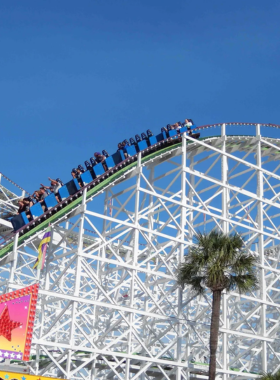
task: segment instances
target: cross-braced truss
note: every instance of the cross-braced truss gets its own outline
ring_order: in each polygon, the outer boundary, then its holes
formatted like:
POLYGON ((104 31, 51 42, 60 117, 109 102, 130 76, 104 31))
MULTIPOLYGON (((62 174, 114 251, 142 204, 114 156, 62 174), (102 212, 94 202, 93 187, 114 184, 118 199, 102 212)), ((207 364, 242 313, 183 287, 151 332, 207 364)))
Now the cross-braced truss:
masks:
POLYGON ((17 203, 19 198, 21 198, 26 195, 24 194, 27 192, 20 187, 3 174, 1 172, 0 175, 0 218, 5 219, 10 216, 16 214, 18 208, 18 204, 17 203))
POLYGON ((196 298, 187 287, 183 290, 176 284, 176 271, 190 245, 194 244, 197 231, 208 231, 215 229, 242 234, 249 250, 259 257, 260 290, 244 295, 235 293, 223 294, 220 322, 220 335, 217 358, 217 371, 221 379, 252 379, 262 372, 280 369, 280 299, 279 295, 280 215, 280 164, 279 160, 280 140, 261 137, 259 124, 255 136, 226 136, 226 125, 221 126, 221 136, 198 140, 183 135, 182 143, 170 145, 170 149, 143 163, 139 154, 137 166, 91 199, 84 190, 82 204, 57 223, 51 226, 52 236, 45 268, 39 274, 33 268, 42 231, 18 247, 16 235, 10 263, 0 266, 1 287, 3 291, 16 289, 40 281, 40 294, 32 346, 33 358, 28 365, 31 372, 43 375, 54 375, 69 379, 126 379, 156 379, 179 380, 206 377, 209 360, 209 329, 211 313, 211 294, 196 298))
POLYGON ((12 226, 9 220, 10 217, 17 214, 18 206, 18 200, 25 196, 26 192, 20 187, 3 174, 0 172, 0 245, 2 245, 4 241, 3 237, 4 237, 12 232, 12 226))

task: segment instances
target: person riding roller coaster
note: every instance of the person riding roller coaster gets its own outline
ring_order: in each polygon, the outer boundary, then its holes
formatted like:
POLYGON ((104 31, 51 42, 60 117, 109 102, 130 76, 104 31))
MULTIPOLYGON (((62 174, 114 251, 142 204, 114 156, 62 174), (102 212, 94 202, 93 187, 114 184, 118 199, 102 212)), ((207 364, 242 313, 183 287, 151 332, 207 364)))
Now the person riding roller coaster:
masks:
POLYGON ((104 154, 103 156, 100 152, 95 152, 94 155, 95 159, 97 163, 102 163, 102 165, 105 171, 109 170, 108 169, 105 161, 106 158, 104 154))
POLYGON ((42 184, 41 185, 44 190, 49 189, 51 193, 54 193, 56 198, 57 202, 60 202, 61 199, 60 198, 58 191, 62 186, 57 180, 51 179, 50 177, 48 178, 51 183, 51 186, 46 186, 42 184))
POLYGON ((189 136, 195 139, 198 139, 200 137, 200 133, 193 133, 191 129, 192 125, 193 127, 193 123, 192 119, 185 119, 184 127, 187 127, 187 132, 189 136))
POLYGON ((78 182, 80 187, 83 187, 83 183, 81 177, 82 172, 80 168, 75 169, 74 167, 71 172, 72 177, 75 179, 77 179, 78 182))
POLYGON ((44 200, 48 195, 48 194, 44 188, 42 186, 39 190, 33 191, 35 192, 31 195, 34 196, 36 202, 41 204, 43 210, 45 213, 46 207, 44 200))
POLYGON ((32 207, 34 203, 28 198, 21 198, 23 199, 19 199, 18 203, 19 207, 17 214, 20 214, 21 212, 25 212, 28 219, 31 219, 30 208, 31 207, 32 207))

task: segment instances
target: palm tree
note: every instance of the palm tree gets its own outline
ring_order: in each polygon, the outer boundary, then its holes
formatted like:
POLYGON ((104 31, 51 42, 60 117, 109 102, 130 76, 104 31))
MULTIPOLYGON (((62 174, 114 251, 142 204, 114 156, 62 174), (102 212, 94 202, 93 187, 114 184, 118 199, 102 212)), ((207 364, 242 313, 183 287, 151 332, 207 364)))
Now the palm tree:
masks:
POLYGON ((209 380, 214 380, 216 373, 216 354, 218 342, 221 295, 223 290, 229 291, 233 290, 237 290, 241 293, 245 293, 256 289, 258 285, 258 280, 256 276, 256 258, 245 250, 244 243, 241 237, 237 234, 230 235, 215 231, 211 231, 209 234, 203 233, 198 233, 196 244, 190 247, 188 253, 185 257, 185 262, 179 267, 178 274, 178 283, 183 286, 190 285, 192 289, 197 295, 202 294, 209 288, 212 293, 212 311, 210 331, 210 352, 209 375, 209 380))
POLYGON ((274 374, 270 373, 264 374, 258 379, 260 380, 280 380, 280 370, 279 370, 274 374))

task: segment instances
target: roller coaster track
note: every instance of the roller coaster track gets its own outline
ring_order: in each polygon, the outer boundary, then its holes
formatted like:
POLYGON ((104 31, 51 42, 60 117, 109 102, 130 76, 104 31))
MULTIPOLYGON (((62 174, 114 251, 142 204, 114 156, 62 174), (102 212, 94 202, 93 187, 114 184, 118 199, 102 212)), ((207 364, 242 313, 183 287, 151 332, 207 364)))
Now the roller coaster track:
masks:
MULTIPOLYGON (((75 194, 60 203, 14 233, 8 236, 0 242, 0 265, 2 265, 1 261, 13 250, 13 240, 17 232, 19 234, 18 243, 19 245, 25 242, 32 236, 37 235, 49 225, 66 219, 68 215, 73 214, 79 207, 82 201, 82 195, 85 189, 87 189, 87 200, 91 199, 101 193, 106 188, 117 182, 122 180, 133 171, 137 164, 137 155, 128 158, 82 188, 75 194)), ((167 158, 171 152, 177 149, 181 146, 181 140, 180 135, 168 138, 140 152, 144 156, 140 162, 145 165, 157 158, 166 156, 167 158)), ((250 144, 254 143, 255 137, 248 135, 227 135, 227 143, 231 144, 233 148, 243 150, 247 148, 250 144), (244 139, 249 143, 244 146, 244 139)), ((230 123, 220 123, 201 126, 193 129, 194 132, 200 132, 205 129, 220 127, 224 124, 228 126, 256 126, 258 123, 246 123, 232 122, 230 123)), ((220 135, 199 138, 199 142, 203 140, 210 145, 219 139, 220 135)), ((262 127, 267 127, 280 129, 280 125, 272 124, 258 124, 262 127)), ((193 144, 194 150, 197 145, 196 140, 190 138, 187 145, 193 144)), ((279 144, 279 154, 280 152, 280 140, 273 138, 267 140, 272 140, 274 144, 279 144)), ((268 145, 266 149, 271 149, 268 145)))

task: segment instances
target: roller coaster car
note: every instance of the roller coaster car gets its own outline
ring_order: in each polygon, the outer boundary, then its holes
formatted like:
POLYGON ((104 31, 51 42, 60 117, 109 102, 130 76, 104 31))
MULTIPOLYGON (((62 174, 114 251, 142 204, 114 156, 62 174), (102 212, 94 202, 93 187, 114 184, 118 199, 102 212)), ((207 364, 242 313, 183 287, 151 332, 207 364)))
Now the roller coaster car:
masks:
MULTIPOLYGON (((122 150, 120 150, 110 156, 105 149, 101 152, 106 156, 105 163, 109 171, 104 177, 105 171, 102 163, 97 163, 93 156, 89 161, 85 161, 86 171, 81 164, 78 167, 82 172, 79 180, 82 186, 86 186, 94 180, 101 182, 109 175, 123 167, 123 161, 127 161, 125 165, 131 161, 131 156, 135 160, 137 152, 142 151, 143 156, 150 154, 151 151, 161 149, 167 145, 178 143, 181 139, 182 133, 187 133, 191 138, 196 139, 200 138, 200 133, 192 133, 191 129, 181 126, 179 135, 168 123, 166 128, 161 128, 161 133, 155 136, 149 129, 146 134, 142 132, 141 137, 137 134, 134 139, 130 137, 130 143, 126 138, 124 141, 125 146, 124 150, 128 153, 128 157, 125 157, 122 150)), ((50 194, 45 198, 45 202, 47 213, 44 212, 39 202, 30 207, 31 220, 35 220, 31 227, 41 223, 41 216, 44 220, 57 211, 57 200, 54 194, 50 194)), ((77 197, 80 190, 79 181, 75 178, 65 184, 58 178, 57 180, 62 186, 58 191, 59 197, 61 201, 60 207, 64 207, 73 200, 72 195, 77 197)), ((14 216, 11 220, 15 232, 30 222, 24 212, 19 215, 14 216)), ((73 168, 72 173, 77 174, 77 170, 73 168)), ((193 124, 192 128, 196 128, 193 124)), ((24 233, 23 229, 20 233, 24 233)))
MULTIPOLYGON (((138 146, 140 151, 145 150, 147 147, 148 149, 149 141, 147 137, 145 139, 144 137, 141 142, 140 140, 138 143, 138 146)), ((142 133, 141 136, 143 137, 143 135, 146 135, 142 133)))
POLYGON ((85 186, 91 182, 92 182, 92 180, 96 178, 96 177, 91 167, 90 169, 89 169, 85 172, 81 174, 81 180, 83 184, 83 186, 85 186))
POLYGON ((166 127, 162 127, 161 130, 162 136, 163 134, 163 139, 165 140, 168 136, 168 131, 166 127))
POLYGON ((130 141, 129 139, 131 146, 134 146, 138 154, 139 151, 139 149, 138 145, 133 138, 130 138, 130 141))

